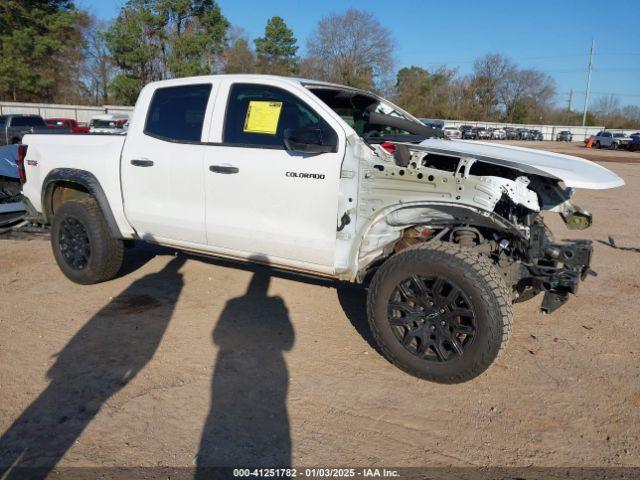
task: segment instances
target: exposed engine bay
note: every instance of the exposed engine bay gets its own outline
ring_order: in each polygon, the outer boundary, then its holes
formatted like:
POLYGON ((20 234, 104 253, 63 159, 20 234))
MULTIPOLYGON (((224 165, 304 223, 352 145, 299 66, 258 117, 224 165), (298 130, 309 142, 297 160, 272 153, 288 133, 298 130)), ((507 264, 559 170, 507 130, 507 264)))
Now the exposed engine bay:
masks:
MULTIPOLYGON (((360 217, 370 217, 371 224, 360 251, 359 266, 364 267, 362 273, 378 259, 420 242, 435 241, 453 242, 476 250, 478 254, 490 257, 504 275, 507 284, 512 286, 514 301, 526 301, 541 292, 545 293, 541 308, 544 313, 551 313, 563 304, 571 293, 576 293, 580 281, 593 272, 590 268, 592 246, 589 240, 554 241, 540 214, 544 210, 559 213, 570 230, 580 230, 590 227, 592 220, 591 214, 573 204, 570 200, 574 190, 533 162, 522 164, 495 156, 490 158, 473 152, 466 152, 470 147, 455 145, 461 143, 447 140, 427 140, 418 145, 407 143, 391 143, 371 144, 372 157, 361 165, 362 178, 358 212, 360 217)), ((616 175, 594 164, 623 183, 616 175)), ((499 149, 511 148, 484 144, 499 149)))

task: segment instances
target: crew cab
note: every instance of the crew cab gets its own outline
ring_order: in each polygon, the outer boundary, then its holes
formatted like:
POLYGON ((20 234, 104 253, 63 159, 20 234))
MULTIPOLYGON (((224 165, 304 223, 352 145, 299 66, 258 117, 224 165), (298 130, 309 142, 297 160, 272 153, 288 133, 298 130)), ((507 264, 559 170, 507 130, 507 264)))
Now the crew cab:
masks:
POLYGON ((602 166, 580 158, 523 148, 440 138, 443 131, 426 126, 410 114, 371 92, 323 82, 263 75, 225 75, 175 79, 149 84, 141 91, 126 135, 27 135, 18 155, 24 194, 31 214, 50 225, 53 254, 64 275, 76 283, 89 284, 113 279, 120 270, 125 242, 142 240, 194 252, 252 262, 368 286, 367 313, 372 333, 386 357, 401 369, 418 377, 448 384, 469 380, 487 369, 507 343, 513 315, 512 302, 528 300, 543 291, 542 310, 551 313, 563 304, 590 272, 592 245, 584 240, 556 242, 550 238, 540 213, 546 210, 558 212, 571 230, 589 227, 592 215, 570 202, 575 188, 603 189, 624 185, 623 180, 602 166))

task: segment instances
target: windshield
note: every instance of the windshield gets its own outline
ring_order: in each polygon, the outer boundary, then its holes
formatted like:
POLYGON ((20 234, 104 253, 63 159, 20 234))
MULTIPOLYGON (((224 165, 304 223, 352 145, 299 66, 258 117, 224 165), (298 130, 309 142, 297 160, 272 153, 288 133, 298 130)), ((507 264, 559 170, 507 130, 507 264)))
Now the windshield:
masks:
POLYGON ((387 101, 358 91, 345 89, 337 89, 312 86, 308 88, 342 118, 346 123, 354 129, 359 136, 364 137, 376 136, 382 138, 389 135, 411 135, 407 131, 389 126, 371 124, 368 120, 370 113, 377 113, 401 119, 423 127, 423 124, 404 112, 398 107, 387 101))

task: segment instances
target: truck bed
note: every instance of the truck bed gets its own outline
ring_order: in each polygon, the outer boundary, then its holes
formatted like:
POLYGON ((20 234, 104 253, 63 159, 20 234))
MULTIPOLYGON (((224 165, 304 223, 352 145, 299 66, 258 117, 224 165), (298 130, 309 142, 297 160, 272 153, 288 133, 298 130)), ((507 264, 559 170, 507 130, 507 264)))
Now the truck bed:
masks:
POLYGON ((27 145, 29 162, 25 162, 26 182, 23 186, 23 195, 29 199, 35 210, 42 213, 44 209, 41 197, 44 183, 48 175, 58 169, 76 169, 88 172, 97 179, 109 200, 118 225, 123 227, 123 231, 129 230, 128 224, 124 219, 120 186, 120 158, 126 135, 118 134, 88 135, 39 133, 24 135, 23 144, 27 145))

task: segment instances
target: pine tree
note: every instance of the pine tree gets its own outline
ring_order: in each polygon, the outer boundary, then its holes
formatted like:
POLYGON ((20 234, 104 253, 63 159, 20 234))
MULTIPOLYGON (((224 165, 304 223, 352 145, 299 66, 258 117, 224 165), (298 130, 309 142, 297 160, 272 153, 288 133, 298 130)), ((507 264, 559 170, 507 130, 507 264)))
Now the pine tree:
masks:
POLYGON ((298 49, 297 40, 293 35, 293 31, 289 28, 281 17, 276 16, 269 19, 266 25, 264 37, 257 38, 254 41, 258 58, 258 68, 263 73, 287 75, 297 72, 298 66, 298 61, 296 55, 298 49))
POLYGON ((61 75, 68 70, 69 59, 76 56, 81 57, 83 47, 81 25, 82 18, 72 2, 68 0, 1 0, 0 5, 0 99, 16 101, 55 101, 58 86, 57 82, 73 80, 72 72, 65 78, 61 75))

